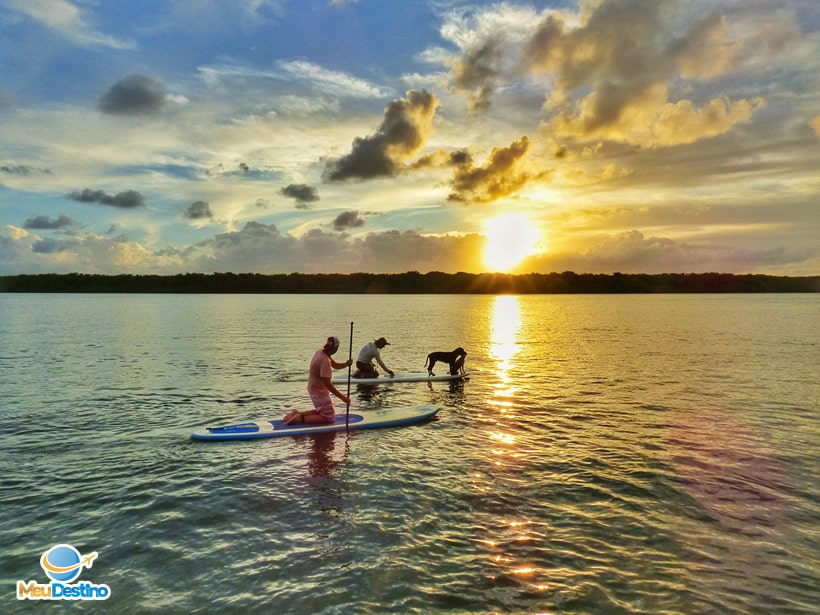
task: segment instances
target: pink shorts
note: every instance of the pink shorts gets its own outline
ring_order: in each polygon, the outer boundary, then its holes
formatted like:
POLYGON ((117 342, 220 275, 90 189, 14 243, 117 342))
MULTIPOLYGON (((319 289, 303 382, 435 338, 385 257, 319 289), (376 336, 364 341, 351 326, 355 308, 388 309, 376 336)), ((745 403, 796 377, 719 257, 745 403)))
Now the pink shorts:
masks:
POLYGON ((322 394, 311 394, 310 396, 316 411, 328 422, 334 422, 336 413, 330 394, 326 393, 322 394))

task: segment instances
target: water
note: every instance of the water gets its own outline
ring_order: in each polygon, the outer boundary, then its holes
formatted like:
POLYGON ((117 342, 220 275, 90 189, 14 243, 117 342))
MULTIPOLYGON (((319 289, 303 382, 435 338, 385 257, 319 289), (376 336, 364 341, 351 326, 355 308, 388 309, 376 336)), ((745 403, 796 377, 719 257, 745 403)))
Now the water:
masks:
POLYGON ((818 408, 820 404, 820 295, 462 296, 6 295, 0 295, 0 472, 0 603, 3 613, 30 612, 36 605, 15 600, 17 580, 48 583, 39 556, 60 542, 100 555, 78 580, 110 586, 108 601, 41 604, 110 613, 286 613, 815 613, 820 599, 818 451, 818 408), (291 408, 308 408, 304 371, 314 350, 332 333, 344 340, 340 356, 347 357, 351 320, 354 324, 354 353, 367 341, 383 335, 391 342, 382 355, 395 371, 421 371, 427 352, 465 346, 472 378, 462 386, 403 384, 353 392, 354 408, 434 404, 443 410, 426 425, 357 433, 230 443, 194 443, 188 435, 202 426, 284 415, 291 408))

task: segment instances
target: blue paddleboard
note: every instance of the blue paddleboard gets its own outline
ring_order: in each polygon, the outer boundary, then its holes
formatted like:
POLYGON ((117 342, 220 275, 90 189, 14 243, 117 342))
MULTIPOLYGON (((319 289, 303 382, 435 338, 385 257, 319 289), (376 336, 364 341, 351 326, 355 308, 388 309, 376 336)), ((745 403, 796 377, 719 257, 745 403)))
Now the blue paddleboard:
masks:
POLYGON ((398 426, 418 422, 433 417, 440 409, 432 406, 389 408, 349 413, 349 428, 346 424, 345 412, 337 413, 334 423, 320 424, 298 424, 284 425, 281 420, 250 421, 242 423, 217 427, 209 427, 191 434, 192 439, 217 441, 254 439, 322 433, 340 431, 398 426))

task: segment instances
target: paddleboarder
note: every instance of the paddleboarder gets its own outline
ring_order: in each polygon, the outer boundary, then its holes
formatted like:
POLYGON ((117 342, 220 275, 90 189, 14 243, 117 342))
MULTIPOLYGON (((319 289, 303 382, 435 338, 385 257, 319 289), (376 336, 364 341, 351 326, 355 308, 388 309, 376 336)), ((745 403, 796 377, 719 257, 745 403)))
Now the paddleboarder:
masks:
POLYGON ((316 351, 310 363, 308 384, 307 389, 315 408, 306 412, 292 411, 283 418, 283 424, 318 423, 332 423, 335 419, 335 410, 330 394, 332 393, 349 407, 350 398, 337 389, 332 380, 332 369, 341 369, 349 367, 352 362, 352 358, 340 364, 331 358, 339 348, 340 342, 338 337, 330 336, 323 347, 316 351))
POLYGON ((356 364, 357 370, 355 377, 367 378, 378 377, 378 373, 373 362, 374 360, 392 377, 395 373, 386 366, 381 357, 380 352, 386 345, 390 345, 384 337, 381 337, 376 340, 368 343, 362 348, 357 358, 356 364))

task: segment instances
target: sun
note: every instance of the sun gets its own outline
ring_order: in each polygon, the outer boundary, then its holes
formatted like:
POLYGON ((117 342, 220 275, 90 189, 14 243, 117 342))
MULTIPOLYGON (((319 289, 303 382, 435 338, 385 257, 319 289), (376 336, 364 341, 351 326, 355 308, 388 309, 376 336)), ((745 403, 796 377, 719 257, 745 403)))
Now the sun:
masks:
POLYGON ((534 254, 541 239, 541 234, 529 218, 524 213, 505 213, 489 220, 485 224, 485 243, 483 256, 485 265, 495 272, 507 272, 513 269, 526 257, 534 254))

